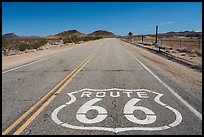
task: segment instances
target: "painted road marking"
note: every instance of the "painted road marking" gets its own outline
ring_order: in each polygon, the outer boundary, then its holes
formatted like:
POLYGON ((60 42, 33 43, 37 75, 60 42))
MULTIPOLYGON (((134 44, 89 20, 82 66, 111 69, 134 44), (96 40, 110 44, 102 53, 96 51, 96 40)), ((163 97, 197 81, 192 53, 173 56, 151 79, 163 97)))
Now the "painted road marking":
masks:
MULTIPOLYGON (((92 130, 109 131, 117 133, 123 131, 129 131, 138 130, 151 131, 162 130, 172 128, 179 125, 182 121, 182 115, 177 110, 166 104, 161 102, 160 99, 163 95, 163 94, 153 91, 145 89, 120 89, 116 88, 108 89, 90 89, 86 88, 81 90, 76 91, 66 94, 72 99, 58 107, 52 112, 51 117, 54 122, 60 126, 74 129, 85 130, 92 130), (125 127, 104 127, 100 126, 107 118, 112 110, 107 110, 106 106, 102 104, 95 104, 103 101, 107 96, 110 101, 110 97, 114 99, 116 97, 111 95, 111 91, 113 93, 120 92, 117 97, 118 98, 123 97, 123 100, 127 100, 122 108, 120 104, 119 107, 124 110, 119 112, 123 113, 125 119, 126 119, 131 123, 132 127, 129 126, 125 127), (172 117, 171 123, 166 120, 170 120, 168 116, 165 120, 166 124, 157 126, 153 125, 158 118, 162 119, 161 118, 162 113, 158 115, 150 109, 145 106, 137 105, 141 100, 150 101, 151 95, 155 95, 152 99, 158 107, 159 104, 164 110, 167 109, 168 111, 163 113, 169 113, 174 114, 176 118, 172 117), (73 105, 72 112, 66 111, 66 115, 72 116, 72 114, 75 115, 76 121, 81 122, 83 126, 75 125, 69 122, 69 120, 60 119, 58 115, 63 108, 64 110, 67 106, 67 110, 69 110, 73 105), (98 112, 96 118, 87 118, 86 113, 91 110, 94 110, 98 112), (133 112, 138 110, 144 112, 145 118, 143 119, 137 117, 133 112), (75 105, 79 99, 76 97, 86 99, 88 100, 80 106, 75 105), (100 99, 95 97, 100 94, 103 93, 103 95, 100 99), (90 126, 90 124, 97 124, 98 122, 99 126, 90 126), (143 96, 138 96, 138 92, 143 94, 143 96), (128 97, 130 94, 125 93, 133 93, 128 97), (147 125, 144 128, 143 125, 147 125), (106 94, 104 97, 104 92, 106 94), (63 120, 66 121, 67 122, 63 122, 63 120), (76 114, 75 112, 76 109, 76 114)), ((108 122, 114 122, 109 120, 108 122)), ((73 122, 74 115, 72 119, 73 122)), ((108 125, 107 123, 103 125, 108 125)), ((157 124, 158 125, 158 121, 157 124)))
POLYGON ((7 134, 13 129, 23 120, 35 109, 46 99, 47 99, 47 97, 51 95, 60 85, 63 85, 61 84, 65 82, 63 81, 65 81, 78 69, 80 65, 76 68, 68 75, 59 83, 51 90, 44 96, 34 105, 26 112, 19 118, 10 126, 2 133, 2 135, 6 135, 7 134))
MULTIPOLYGON (((9 69, 7 70, 2 72, 2 74, 4 74, 18 69, 24 67, 37 63, 51 58, 58 56, 62 54, 65 54, 64 51, 65 53, 64 49, 63 51, 59 51, 61 52, 57 54, 56 55, 44 58, 39 60, 33 61, 29 63, 24 64, 17 67, 11 68, 13 69, 9 69)), ((73 48, 75 47, 70 47, 68 50, 72 49, 73 48)), ((40 55, 40 57, 41 57, 41 56, 40 55)))
MULTIPOLYGON (((90 61, 90 58, 93 56, 91 55, 89 56, 78 66, 69 74, 61 81, 51 90, 44 96, 35 104, 27 111, 19 118, 11 125, 2 133, 2 135, 6 135, 7 134, 19 124, 34 110, 43 102, 51 95, 52 95, 54 91, 64 84, 67 80, 72 79, 73 75, 75 76, 76 73, 78 73, 80 68, 82 69, 83 66, 84 68, 84 63, 85 65, 87 61, 90 61)), ((97 48, 96 52, 98 50, 97 48)))
POLYGON ((142 99, 135 98, 133 98, 127 102, 124 107, 124 113, 126 118, 130 121, 134 123, 141 124, 146 124, 144 125, 154 123, 156 121, 156 117, 155 113, 151 110, 145 107, 139 106, 134 106, 142 99), (144 112, 146 114, 146 118, 142 120, 141 120, 134 116, 133 112, 136 110, 139 110, 144 112))
POLYGON ((95 98, 93 99, 92 99, 87 102, 80 107, 77 112, 76 115, 77 120, 81 122, 82 123, 87 123, 85 124, 89 123, 88 124, 98 123, 104 120, 107 116, 107 110, 102 107, 93 105, 103 99, 99 98, 95 98), (98 114, 97 117, 96 117, 93 119, 88 119, 85 114, 89 111, 91 110, 97 110, 98 114))
POLYGON ((180 96, 171 88, 164 82, 155 74, 146 66, 134 56, 131 52, 126 49, 126 50, 128 53, 130 55, 141 65, 151 74, 165 87, 179 100, 192 112, 201 120, 202 120, 202 114, 195 109, 186 101, 180 96))
POLYGON ((60 87, 48 100, 36 111, 35 112, 24 124, 23 122, 23 125, 15 131, 13 135, 18 135, 25 130, 25 129, 39 114, 44 110, 47 105, 49 105, 52 100, 64 89, 67 84, 71 82, 71 81, 81 70, 82 69, 90 62, 90 60, 94 58, 99 51, 99 50, 102 46, 98 47, 93 53, 93 54, 90 55, 81 65, 73 75, 71 75, 71 77, 64 82, 66 83, 62 83, 64 84, 60 86, 60 87))
POLYGON ((127 97, 131 97, 133 95, 134 97, 145 98, 149 98, 146 93, 147 92, 141 91, 139 91, 134 94, 133 92, 128 91, 124 91, 121 93, 119 92, 121 91, 115 91, 117 92, 110 91, 110 93, 104 92, 106 91, 97 92, 97 93, 93 95, 92 92, 88 91, 84 91, 86 92, 82 92, 81 97, 107 97, 105 96, 115 97, 113 98, 121 96, 122 93, 123 94, 127 97))

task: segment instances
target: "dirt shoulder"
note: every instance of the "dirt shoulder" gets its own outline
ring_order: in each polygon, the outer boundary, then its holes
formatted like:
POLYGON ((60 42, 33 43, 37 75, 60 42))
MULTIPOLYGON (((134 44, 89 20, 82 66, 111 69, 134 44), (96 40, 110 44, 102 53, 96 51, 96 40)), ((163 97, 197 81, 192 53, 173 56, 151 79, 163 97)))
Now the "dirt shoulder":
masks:
POLYGON ((173 61, 179 63, 188 67, 196 70, 202 72, 202 54, 201 56, 194 53, 185 52, 185 49, 187 48, 180 49, 180 51, 178 51, 172 48, 168 47, 162 47, 160 50, 156 47, 150 43, 146 43, 138 42, 134 43, 126 40, 122 40, 126 42, 142 48, 163 57, 173 61))
MULTIPOLYGON (((181 85, 188 87, 196 92, 200 92, 198 93, 202 95, 202 72, 200 72, 185 66, 167 59, 160 56, 142 48, 134 45, 128 44, 130 43, 121 42, 125 47, 132 51, 136 53, 139 53, 142 57, 141 59, 145 61, 147 65, 154 66, 155 70, 156 70, 161 73, 168 78, 169 78, 173 81, 175 81, 181 85)), ((140 57, 139 55, 138 58, 140 57)))

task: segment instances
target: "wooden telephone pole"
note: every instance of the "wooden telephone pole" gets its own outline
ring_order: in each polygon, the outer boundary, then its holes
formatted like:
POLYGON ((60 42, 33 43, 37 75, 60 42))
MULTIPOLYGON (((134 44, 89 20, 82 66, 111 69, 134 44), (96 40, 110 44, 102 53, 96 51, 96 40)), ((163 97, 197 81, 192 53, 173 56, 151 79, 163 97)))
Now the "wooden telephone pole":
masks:
POLYGON ((158 26, 156 26, 156 32, 155 41, 155 45, 157 42, 157 38, 158 26))

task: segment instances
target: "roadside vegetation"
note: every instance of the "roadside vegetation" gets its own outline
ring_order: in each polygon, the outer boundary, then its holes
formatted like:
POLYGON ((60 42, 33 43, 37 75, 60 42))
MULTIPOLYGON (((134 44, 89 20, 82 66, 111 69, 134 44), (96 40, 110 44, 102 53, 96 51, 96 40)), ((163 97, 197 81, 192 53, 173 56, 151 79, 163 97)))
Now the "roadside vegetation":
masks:
POLYGON ((2 50, 8 49, 9 50, 18 50, 23 51, 27 49, 29 50, 30 49, 36 49, 42 46, 47 43, 47 40, 44 38, 3 38, 2 41, 2 50))
POLYGON ((95 40, 103 38, 100 36, 73 36, 71 37, 63 38, 63 40, 64 44, 69 43, 79 43, 85 41, 95 40))
MULTIPOLYGON (((159 47, 167 52, 181 53, 194 54, 195 54, 199 56, 202 56, 202 37, 201 37, 198 35, 181 35, 183 36, 175 35, 158 35, 158 43, 159 43, 161 47, 159 47)), ((131 42, 141 44, 147 47, 152 48, 155 46, 155 36, 153 35, 147 35, 141 36, 143 35, 134 36, 130 37, 129 32, 128 35, 126 37, 122 37, 120 38, 131 42)))
POLYGON ((7 56, 11 55, 20 54, 26 52, 26 53, 33 52, 37 50, 42 50, 47 49, 53 47, 61 46, 67 43, 74 44, 75 44, 87 41, 100 39, 103 37, 99 36, 79 36, 73 35, 75 36, 60 38, 46 38, 38 37, 14 38, 2 38, 2 55, 7 56))

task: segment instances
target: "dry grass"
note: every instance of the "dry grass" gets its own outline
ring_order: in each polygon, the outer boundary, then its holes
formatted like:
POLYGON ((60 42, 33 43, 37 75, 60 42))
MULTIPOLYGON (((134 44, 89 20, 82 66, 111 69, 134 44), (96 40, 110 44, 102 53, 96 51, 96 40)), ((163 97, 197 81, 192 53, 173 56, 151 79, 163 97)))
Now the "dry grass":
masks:
MULTIPOLYGON (((168 47, 169 50, 176 50, 180 52, 193 53, 194 55, 194 53, 200 56, 202 56, 202 38, 199 39, 198 37, 168 37, 169 38, 163 37, 159 37, 158 40, 160 45, 165 46, 163 47, 168 47)), ((155 42, 155 38, 153 37, 144 37, 143 41, 146 42, 154 43, 155 42)), ((141 37, 134 37, 130 40, 133 42, 138 42, 142 40, 141 37)))
POLYGON ((47 39, 43 38, 12 38, 8 39, 2 39, 2 50, 9 49, 11 49, 23 51, 27 49, 36 49, 42 46, 47 43, 47 39))

